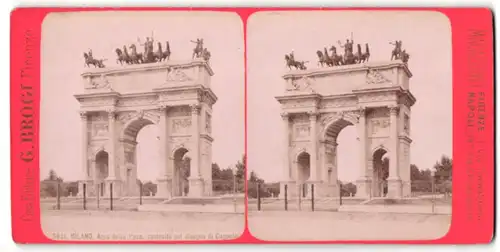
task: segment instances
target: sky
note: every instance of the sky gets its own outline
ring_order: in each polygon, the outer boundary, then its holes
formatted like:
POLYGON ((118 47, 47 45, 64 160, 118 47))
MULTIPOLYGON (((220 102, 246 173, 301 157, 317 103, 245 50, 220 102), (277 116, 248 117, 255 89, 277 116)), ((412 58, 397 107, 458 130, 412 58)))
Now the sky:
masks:
MULTIPOLYGON (((79 111, 79 104, 74 95, 83 92, 83 82, 80 74, 85 71, 83 53, 91 48, 95 58, 109 59, 104 63, 109 67, 117 67, 115 49, 134 43, 138 46, 137 37, 144 41, 147 36, 153 35, 156 41, 162 41, 163 47, 168 39, 172 51, 171 60, 190 60, 195 43, 188 42, 197 38, 204 38, 204 46, 211 51, 210 65, 215 73, 211 81, 211 88, 219 99, 213 107, 212 123, 213 149, 212 161, 217 163, 223 168, 234 165, 244 154, 244 50, 243 23, 237 14, 216 12, 113 12, 55 13, 48 15, 42 25, 42 64, 40 140, 41 179, 45 178, 51 169, 65 180, 77 180, 81 170, 81 154, 82 148, 79 111)), ((151 125, 143 128, 138 134, 138 178, 144 181, 156 179, 158 172, 155 165, 158 159, 156 126, 151 125)))
MULTIPOLYGON (((247 30, 247 65, 248 167, 267 181, 283 181, 283 140, 281 112, 280 105, 274 97, 284 94, 284 81, 281 76, 289 70, 285 67, 284 56, 293 50, 297 60, 309 61, 309 69, 316 67, 317 57, 315 51, 335 44, 339 50, 337 42, 350 38, 352 33, 355 43, 370 44, 371 62, 389 60, 393 46, 388 43, 397 40, 402 40, 404 49, 410 54, 409 68, 413 75, 410 81, 410 90, 417 100, 416 104, 411 108, 411 136, 413 140, 410 153, 410 162, 422 169, 431 168, 443 154, 451 157, 452 151, 452 76, 451 53, 451 28, 448 18, 441 13, 424 11, 415 12, 389 11, 310 11, 306 12, 261 12, 253 15, 249 18, 247 30)), ((359 165, 355 127, 344 128, 338 138, 338 176, 341 181, 355 181, 359 175, 359 165)))

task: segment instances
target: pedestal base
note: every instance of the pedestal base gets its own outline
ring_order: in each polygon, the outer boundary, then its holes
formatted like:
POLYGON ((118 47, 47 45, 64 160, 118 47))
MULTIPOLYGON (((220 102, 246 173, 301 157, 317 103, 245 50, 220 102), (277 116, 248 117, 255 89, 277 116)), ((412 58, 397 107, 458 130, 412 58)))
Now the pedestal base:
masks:
POLYGON ((334 197, 339 197, 340 193, 340 189, 338 183, 330 183, 324 182, 324 183, 317 185, 317 191, 318 191, 316 195, 319 197, 323 197, 327 198, 334 197))
POLYGON ((201 178, 189 178, 189 191, 188 196, 191 197, 200 197, 204 196, 203 188, 204 190, 203 179, 201 178))
POLYGON ((371 198, 372 194, 371 189, 372 189, 371 184, 371 180, 368 178, 358 178, 360 179, 356 180, 356 192, 355 196, 358 198, 371 198))
POLYGON ((164 178, 158 178, 157 181, 157 192, 155 196, 159 198, 170 198, 173 196, 172 191, 172 179, 167 177, 162 177, 164 178))
POLYGON ((401 179, 395 178, 388 178, 387 180, 388 186, 387 198, 401 198, 402 196, 402 184, 401 179))

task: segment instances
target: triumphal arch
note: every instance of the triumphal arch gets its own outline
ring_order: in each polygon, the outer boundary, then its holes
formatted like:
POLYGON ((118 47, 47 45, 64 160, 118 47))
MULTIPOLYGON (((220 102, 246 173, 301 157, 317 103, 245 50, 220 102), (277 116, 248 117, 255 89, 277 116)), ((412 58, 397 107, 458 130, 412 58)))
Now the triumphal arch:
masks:
POLYGON ((196 58, 188 61, 171 61, 91 69, 81 74, 84 92, 75 96, 81 105, 80 115, 81 121, 82 150, 80 192, 85 183, 87 188, 87 195, 109 196, 109 185, 113 184, 113 197, 138 196, 140 191, 137 179, 137 144, 136 140, 139 130, 148 125, 155 125, 158 130, 159 152, 160 161, 153 167, 139 167, 139 169, 150 169, 158 171, 156 196, 166 198, 184 195, 198 197, 211 195, 212 191, 211 169, 212 157, 212 142, 211 129, 212 107, 217 99, 210 87, 210 82, 213 72, 207 61, 201 58, 196 58), (187 171, 183 169, 186 155, 190 159, 187 171))
MULTIPOLYGON (((392 197, 405 197, 411 195, 410 168, 410 146, 412 141, 410 134, 411 107, 416 101, 409 88, 409 80, 412 75, 406 63, 400 60, 384 62, 371 62, 303 70, 292 70, 284 75, 285 85, 284 95, 276 97, 282 107, 283 131, 285 135, 284 150, 284 181, 282 185, 282 191, 285 184, 290 188, 303 188, 302 184, 314 184, 316 197, 335 197, 339 195, 339 183, 337 173, 337 137, 342 130, 349 126, 356 127, 357 139, 353 139, 359 151, 348 154, 358 156, 359 164, 354 167, 343 167, 347 169, 359 169, 356 182, 357 188, 356 196, 363 198, 387 196, 392 197), (389 157, 389 174, 384 188, 382 170, 382 156, 389 157)), ((289 195, 296 195, 298 190, 289 190, 289 195)), ((301 194, 310 195, 310 191, 306 193, 300 189, 301 194)))

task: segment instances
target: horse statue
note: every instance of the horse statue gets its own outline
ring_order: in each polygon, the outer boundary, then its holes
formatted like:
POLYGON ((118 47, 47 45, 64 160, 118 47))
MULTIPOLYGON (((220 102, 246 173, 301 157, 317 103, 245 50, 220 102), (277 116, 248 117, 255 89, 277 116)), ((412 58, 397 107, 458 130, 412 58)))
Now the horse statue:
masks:
POLYGON ((166 41, 166 45, 165 52, 163 54, 162 59, 168 61, 170 58, 171 52, 170 48, 169 41, 166 41))
POLYGON ((365 53, 361 54, 360 57, 360 62, 368 62, 370 57, 369 45, 367 42, 365 45, 365 53))
POLYGON ((363 54, 361 49, 361 45, 359 44, 357 44, 357 51, 354 55, 354 62, 357 63, 361 63, 361 58, 363 54))
POLYGON ((127 49, 127 47, 125 44, 123 47, 123 53, 126 60, 126 63, 129 64, 133 64, 133 63, 127 49))
POLYGON ((194 49, 193 50, 192 58, 194 59, 196 56, 197 58, 201 57, 204 50, 203 47, 203 38, 197 38, 197 40, 196 41, 192 41, 192 40, 189 42, 196 43, 196 45, 194 49))
POLYGON ((392 51, 391 58, 391 60, 396 59, 401 59, 402 43, 401 39, 400 41, 397 40, 393 43, 390 42, 389 44, 396 46, 395 47, 392 51))
POLYGON ((131 49, 130 60, 133 64, 137 64, 144 63, 143 57, 142 53, 138 53, 135 44, 131 44, 129 48, 131 49))
POLYGON ((318 57, 318 65, 321 65, 322 68, 325 64, 328 68, 328 66, 332 66, 334 65, 332 60, 328 54, 328 52, 326 48, 324 48, 324 53, 319 50, 316 53, 318 57))
POLYGON ((293 67, 298 70, 305 70, 308 68, 304 65, 308 62, 302 61, 298 61, 294 60, 292 56, 287 54, 285 55, 286 65, 291 71, 292 67, 293 67))
POLYGON ((305 64, 309 62, 307 61, 299 61, 297 62, 298 68, 298 69, 303 70, 307 70, 307 66, 305 64))
POLYGON ((331 58, 334 65, 334 66, 338 66, 343 65, 345 64, 343 58, 343 56, 339 54, 337 54, 337 50, 335 46, 331 46, 330 51, 332 51, 332 55, 331 58))
POLYGON ((117 48, 116 47, 115 51, 117 55, 117 59, 116 62, 117 64, 120 63, 120 65, 123 65, 124 61, 127 65, 129 63, 127 58, 125 54, 123 53, 121 49, 117 48))
POLYGON ((401 55, 401 59, 403 62, 403 63, 407 64, 409 60, 410 56, 406 51, 407 50, 402 50, 401 55))
POLYGON ((165 59, 164 57, 164 53, 162 49, 162 45, 161 42, 157 42, 158 49, 153 55, 153 61, 158 62, 160 62, 165 59))
POLYGON ((209 52, 207 48, 204 48, 201 56, 203 59, 204 60, 207 62, 209 62, 209 61, 211 57, 211 55, 210 50, 209 52))
POLYGON ((103 62, 107 60, 105 59, 94 59, 91 55, 91 50, 89 53, 85 52, 84 51, 85 66, 90 67, 90 65, 94 65, 95 68, 104 68, 105 66, 103 62))

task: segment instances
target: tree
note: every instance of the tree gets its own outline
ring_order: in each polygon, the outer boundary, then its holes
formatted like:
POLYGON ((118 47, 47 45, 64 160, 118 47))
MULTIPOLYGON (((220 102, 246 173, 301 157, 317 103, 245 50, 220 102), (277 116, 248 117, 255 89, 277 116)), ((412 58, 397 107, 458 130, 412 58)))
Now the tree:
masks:
MULTIPOLYGON (((54 170, 50 170, 47 178, 41 181, 40 186, 40 196, 43 197, 56 197, 57 195, 57 185, 61 186, 60 189, 64 187, 61 185, 63 181, 57 174, 54 170)), ((61 196, 64 196, 63 190, 60 190, 61 196)))
POLYGON ((443 155, 439 161, 434 165, 434 168, 436 172, 434 177, 436 182, 436 190, 442 193, 443 193, 447 194, 452 192, 452 187, 451 183, 452 179, 452 172, 453 160, 445 155, 443 155))
POLYGON ((216 163, 212 163, 212 179, 215 180, 219 180, 221 177, 221 170, 218 164, 216 163))
POLYGON ((240 181, 244 180, 246 172, 246 155, 244 154, 243 153, 242 160, 237 162, 236 167, 237 171, 236 174, 236 178, 240 181))
POLYGON ((253 198, 257 198, 258 193, 261 197, 268 197, 272 195, 270 193, 266 191, 265 187, 264 180, 258 177, 257 173, 253 171, 251 171, 249 175, 248 183, 248 187, 247 191, 248 197, 253 198), (259 183, 260 185, 260 191, 259 188, 259 183))
POLYGON ((151 181, 145 182, 147 183, 142 184, 142 189, 143 187, 142 194, 144 196, 152 196, 156 195, 157 191, 157 185, 151 182, 151 181))
POLYGON ((354 196, 356 195, 357 189, 356 185, 351 182, 347 183, 340 182, 341 188, 341 195, 345 197, 354 196))
POLYGON ((435 177, 437 181, 438 182, 443 182, 449 180, 451 181, 452 177, 452 172, 453 160, 445 155, 443 155, 440 160, 436 162, 434 166, 435 172, 436 170, 435 177))

